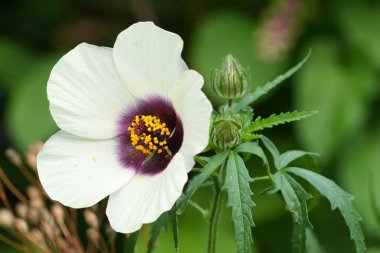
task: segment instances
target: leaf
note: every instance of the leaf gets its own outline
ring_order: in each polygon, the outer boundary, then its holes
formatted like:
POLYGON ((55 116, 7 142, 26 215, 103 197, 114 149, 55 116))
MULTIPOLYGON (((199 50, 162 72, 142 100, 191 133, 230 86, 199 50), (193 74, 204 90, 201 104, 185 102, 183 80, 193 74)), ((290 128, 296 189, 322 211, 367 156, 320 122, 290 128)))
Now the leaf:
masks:
MULTIPOLYGON (((172 225, 172 229, 174 245, 177 252, 179 248, 179 244, 178 227, 178 219, 176 214, 176 210, 174 207, 170 212, 171 221, 172 225)), ((176 208, 176 205, 175 206, 176 208)))
POLYGON ((179 215, 183 213, 188 204, 188 202, 196 191, 211 175, 226 159, 229 153, 229 152, 225 151, 217 154, 215 156, 211 157, 209 163, 205 165, 201 173, 193 177, 188 184, 186 190, 178 200, 177 202, 178 208, 176 213, 179 215))
POLYGON ((309 228, 313 228, 308 218, 307 201, 313 197, 305 191, 293 178, 286 174, 281 172, 277 172, 274 176, 274 181, 276 185, 280 190, 285 202, 292 213, 293 219, 294 225, 293 223, 292 246, 292 253, 305 253, 306 229, 309 228))
POLYGON ((285 176, 296 194, 298 199, 300 203, 300 208, 298 208, 299 216, 300 217, 296 217, 293 229, 292 239, 293 249, 293 253, 298 253, 305 252, 306 244, 306 237, 307 229, 312 229, 313 227, 309 219, 308 214, 308 208, 307 201, 311 199, 313 195, 311 195, 304 190, 302 186, 291 177, 285 173, 285 176))
POLYGON ((235 152, 238 153, 249 153, 257 156, 263 160, 264 164, 268 164, 265 154, 260 146, 255 142, 247 142, 242 144, 241 144, 234 149, 235 152))
POLYGON ((232 219, 234 223, 235 233, 235 239, 239 253, 250 253, 251 249, 252 239, 251 228, 254 224, 251 211, 251 207, 255 206, 255 205, 251 198, 252 192, 249 183, 253 181, 249 174, 242 158, 237 153, 231 152, 228 159, 226 171, 226 176, 223 188, 228 190, 228 200, 227 205, 232 207, 232 219))
POLYGON ((282 113, 278 115, 274 114, 268 117, 263 119, 259 117, 248 127, 245 130, 245 132, 249 132, 251 133, 257 131, 262 130, 266 128, 271 128, 278 125, 288 123, 294 121, 300 120, 308 117, 313 115, 318 112, 316 111, 305 111, 297 112, 299 111, 294 111, 292 112, 282 113))
POLYGON ((264 84, 264 85, 260 86, 257 88, 252 92, 248 93, 238 102, 233 105, 234 110, 237 111, 241 108, 248 105, 252 103, 262 96, 266 94, 282 82, 291 76, 300 69, 310 56, 311 52, 311 50, 310 50, 305 58, 300 62, 292 68, 283 74, 278 76, 273 80, 264 84))
POLYGON ((350 194, 346 192, 338 186, 335 182, 316 173, 308 170, 296 167, 290 167, 285 169, 286 172, 289 172, 301 177, 307 181, 312 185, 323 195, 328 199, 330 203, 333 210, 337 208, 339 209, 346 223, 350 230, 351 238, 355 243, 357 253, 362 253, 366 252, 366 248, 364 236, 361 227, 360 222, 361 218, 359 214, 356 210, 352 203, 354 197, 350 194))
POLYGON ((326 253, 326 252, 322 247, 319 242, 314 233, 313 230, 308 228, 307 230, 306 228, 306 245, 305 243, 307 253, 326 253))
POLYGON ((261 136, 261 140, 266 148, 269 150, 272 155, 273 159, 275 162, 275 164, 277 159, 278 161, 280 154, 280 153, 276 146, 275 145, 271 140, 264 136, 261 136))
POLYGON ((281 169, 286 167, 287 165, 296 160, 304 156, 319 156, 319 154, 311 152, 308 152, 300 150, 289 150, 291 151, 287 151, 281 154, 278 160, 276 165, 277 169, 281 169))
POLYGON ((140 231, 138 231, 128 234, 127 238, 125 242, 124 251, 126 253, 134 253, 135 248, 136 244, 139 234, 140 231))
POLYGON ((167 224, 169 220, 169 212, 165 212, 160 215, 160 216, 154 223, 154 224, 150 232, 150 238, 148 243, 147 252, 148 253, 152 253, 154 249, 156 240, 161 232, 165 232, 167 229, 167 224))

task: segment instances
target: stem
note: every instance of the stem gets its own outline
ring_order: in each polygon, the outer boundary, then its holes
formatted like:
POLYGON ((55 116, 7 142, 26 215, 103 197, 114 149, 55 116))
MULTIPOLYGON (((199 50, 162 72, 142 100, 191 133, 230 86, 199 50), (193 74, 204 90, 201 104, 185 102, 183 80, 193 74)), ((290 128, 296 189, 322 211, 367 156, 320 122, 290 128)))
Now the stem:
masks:
POLYGON ((215 253, 216 251, 216 237, 217 227, 220 210, 221 205, 223 197, 223 193, 220 187, 220 183, 217 178, 213 177, 215 188, 214 200, 210 218, 209 222, 208 241, 208 245, 207 252, 210 253, 215 253))
POLYGON ((23 196, 11 182, 5 174, 3 170, 0 167, 0 179, 4 184, 14 195, 15 196, 22 202, 27 205, 29 205, 29 202, 27 198, 23 196))
POLYGON ((232 104, 233 100, 232 99, 228 99, 227 102, 228 108, 231 109, 232 109, 232 104))
POLYGON ((12 211, 12 208, 9 202, 6 194, 5 189, 3 186, 1 179, 0 182, 0 197, 5 207, 11 211, 12 211))
POLYGON ((259 176, 261 177, 257 177, 253 178, 253 180, 254 182, 259 181, 269 180, 271 178, 268 176, 259 176))
POLYGON ((268 163, 265 164, 266 170, 270 180, 273 182, 274 182, 273 177, 271 172, 270 167, 268 163))
POLYGON ((200 205, 193 201, 189 200, 189 204, 192 206, 201 213, 204 218, 208 218, 209 214, 209 210, 207 210, 201 207, 200 205))

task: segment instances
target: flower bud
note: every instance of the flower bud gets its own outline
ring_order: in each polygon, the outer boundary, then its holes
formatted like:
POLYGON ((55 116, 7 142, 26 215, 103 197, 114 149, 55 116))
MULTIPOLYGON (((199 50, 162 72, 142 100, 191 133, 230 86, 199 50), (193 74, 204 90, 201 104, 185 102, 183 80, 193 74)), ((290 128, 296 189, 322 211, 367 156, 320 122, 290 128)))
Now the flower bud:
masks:
POLYGON ((31 208, 30 208, 27 213, 27 214, 26 218, 28 222, 34 225, 36 225, 40 222, 40 218, 41 218, 39 213, 37 209, 31 208))
POLYGON ((45 246, 46 244, 45 240, 44 235, 40 229, 34 228, 29 232, 29 233, 31 241, 34 242, 35 242, 40 245, 41 245, 41 244, 45 246))
POLYGON ((84 212, 84 218, 86 222, 89 226, 93 228, 97 228, 99 227, 99 223, 98 219, 96 215, 92 210, 88 209, 87 208, 84 212))
POLYGON ((215 119, 211 135, 211 140, 214 146, 215 147, 222 150, 227 150, 232 148, 236 146, 241 143, 242 129, 242 123, 239 115, 221 115, 215 119))
POLYGON ((28 211, 28 206, 22 203, 17 203, 15 207, 15 211, 17 215, 21 218, 25 219, 27 215, 28 211))
POLYGON ((55 203, 51 206, 51 211, 52 215, 58 224, 64 223, 65 211, 61 204, 55 203))
POLYGON ((93 228, 88 228, 86 231, 87 236, 90 241, 97 242, 99 238, 99 234, 97 230, 93 228))
POLYGON ((15 230, 19 233, 24 235, 25 234, 27 233, 29 229, 28 226, 27 222, 24 220, 19 218, 15 218, 13 221, 13 226, 15 230))
POLYGON ((0 211, 0 227, 9 228, 11 227, 13 223, 14 217, 13 213, 9 210, 4 208, 1 208, 0 211))
POLYGON ((30 200, 36 199, 40 199, 41 198, 41 194, 39 189, 35 186, 29 186, 27 189, 27 194, 30 200))
POLYGON ((8 148, 5 152, 5 153, 8 158, 15 166, 20 167, 22 166, 22 161, 21 157, 14 149, 8 148))
POLYGON ((34 145, 29 147, 25 157, 27 165, 31 168, 31 169, 36 170, 36 159, 38 152, 42 149, 43 143, 40 142, 34 145))
POLYGON ((212 75, 212 85, 215 92, 221 97, 225 98, 229 100, 236 99, 242 97, 246 92, 248 88, 249 82, 248 77, 248 73, 237 61, 232 55, 227 55, 220 69, 215 69, 212 75))

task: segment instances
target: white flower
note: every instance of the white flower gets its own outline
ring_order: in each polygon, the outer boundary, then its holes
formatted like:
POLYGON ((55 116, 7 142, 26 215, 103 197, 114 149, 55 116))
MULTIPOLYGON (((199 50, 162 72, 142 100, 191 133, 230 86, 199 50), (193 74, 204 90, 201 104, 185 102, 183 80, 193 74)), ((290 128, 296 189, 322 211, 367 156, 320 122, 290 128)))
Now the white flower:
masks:
POLYGON ((75 208, 90 207, 109 195, 108 205, 106 212, 111 225, 118 232, 129 233, 137 230, 145 223, 153 222, 165 211, 171 209, 187 181, 187 174, 192 168, 194 164, 193 156, 203 150, 208 142, 210 118, 212 106, 201 90, 204 78, 196 72, 188 69, 181 57, 183 42, 179 36, 161 29, 150 22, 142 22, 131 26, 119 35, 113 48, 99 47, 83 43, 62 57, 53 69, 48 82, 47 90, 52 116, 61 130, 48 140, 39 154, 37 160, 38 173, 43 186, 49 196, 65 205, 75 208))

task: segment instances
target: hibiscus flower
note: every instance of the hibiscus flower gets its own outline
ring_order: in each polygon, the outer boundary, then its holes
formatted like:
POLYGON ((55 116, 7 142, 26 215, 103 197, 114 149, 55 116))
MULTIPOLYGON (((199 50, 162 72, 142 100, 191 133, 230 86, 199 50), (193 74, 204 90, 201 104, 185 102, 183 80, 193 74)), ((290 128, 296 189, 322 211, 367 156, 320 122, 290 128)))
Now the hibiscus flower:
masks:
POLYGON ((47 141, 37 157, 37 168, 42 185, 51 198, 73 208, 83 208, 92 206, 109 195, 106 213, 113 229, 123 233, 131 233, 141 228, 142 224, 155 221, 163 212, 170 210, 181 193, 189 172, 194 164, 194 156, 205 148, 208 142, 210 118, 212 106, 201 90, 204 78, 195 71, 189 70, 181 57, 183 42, 179 36, 155 26, 152 22, 140 22, 131 26, 119 34, 113 48, 101 47, 82 43, 61 58, 52 70, 47 86, 47 91, 51 113, 60 130, 47 141))

